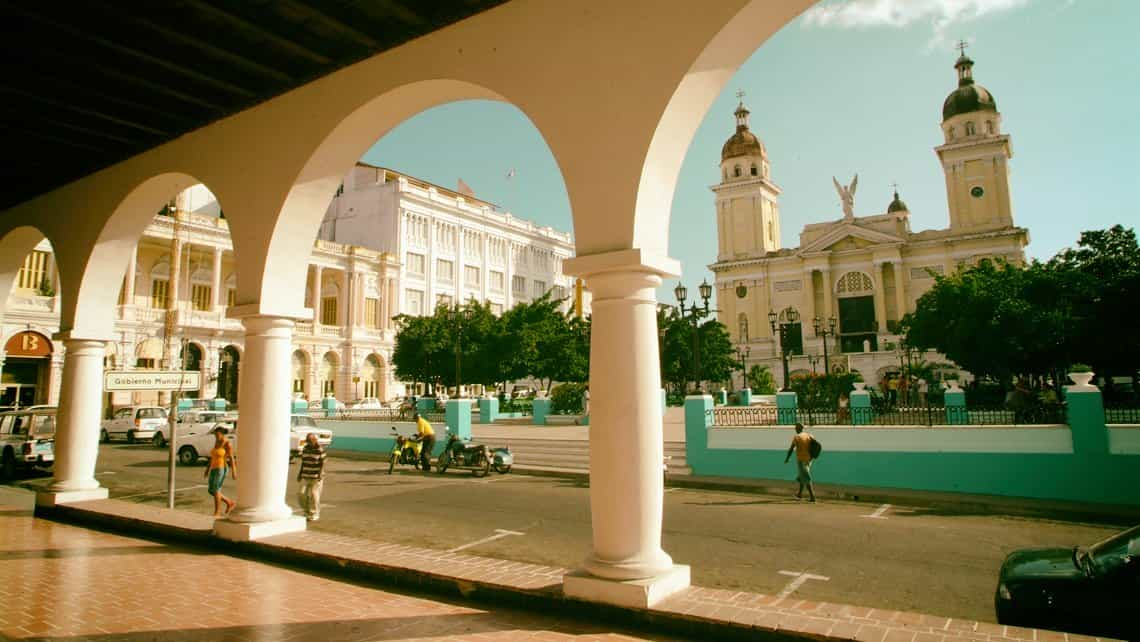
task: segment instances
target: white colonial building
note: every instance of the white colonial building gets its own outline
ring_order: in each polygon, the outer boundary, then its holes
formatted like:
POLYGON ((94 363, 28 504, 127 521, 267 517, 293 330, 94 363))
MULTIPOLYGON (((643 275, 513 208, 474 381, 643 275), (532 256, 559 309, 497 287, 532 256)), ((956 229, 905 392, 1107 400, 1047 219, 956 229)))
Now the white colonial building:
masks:
POLYGON ((415 315, 430 314, 435 307, 473 299, 488 303, 497 314, 519 302, 534 300, 549 292, 572 305, 575 281, 562 273, 562 262, 575 254, 571 235, 499 211, 493 204, 381 167, 359 163, 347 177, 328 210, 320 229, 320 239, 377 249, 399 258, 397 312, 415 315))
MULTIPOLYGON (((405 384, 395 381, 390 363, 397 328, 392 318, 400 314, 431 314, 435 305, 475 299, 489 302, 496 313, 551 290, 556 297, 573 298, 572 280, 561 273, 561 262, 575 251, 570 235, 495 211, 494 206, 392 171, 359 164, 345 180, 345 188, 330 205, 326 222, 309 256, 304 301, 314 311, 311 320, 297 322, 293 335, 292 386, 294 396, 315 399, 330 395, 348 402, 362 397, 395 398, 407 393, 405 384)), ((203 185, 197 185, 181 193, 156 216, 133 251, 119 295, 115 325, 116 341, 106 343, 106 368, 179 368, 202 371, 201 385, 186 396, 236 402, 244 343, 241 322, 226 315, 235 302, 236 274, 228 222, 217 200, 203 185)), ((44 239, 26 259, 5 307, 0 373, 0 406, 57 403, 64 354, 51 338, 59 329, 58 277, 51 245, 44 239)), ((104 401, 108 409, 132 403, 166 403, 166 393, 109 393, 104 401)))

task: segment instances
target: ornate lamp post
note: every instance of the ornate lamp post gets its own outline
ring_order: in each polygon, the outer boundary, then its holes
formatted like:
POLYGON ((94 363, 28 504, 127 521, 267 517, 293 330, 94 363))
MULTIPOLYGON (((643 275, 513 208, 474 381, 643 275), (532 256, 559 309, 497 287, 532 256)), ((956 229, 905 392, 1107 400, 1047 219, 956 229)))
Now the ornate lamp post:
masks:
POLYGON ((742 374, 742 382, 741 389, 746 388, 747 386, 747 379, 746 360, 750 353, 750 346, 744 346, 742 347, 737 347, 735 351, 740 361, 740 366, 742 374))
POLYGON ((787 343, 789 339, 788 335, 792 325, 798 323, 799 319, 798 312, 793 308, 789 308, 785 314, 785 319, 777 324, 778 316, 775 312, 770 310, 768 314, 769 325, 775 337, 778 325, 780 345, 780 350, 783 368, 783 384, 782 391, 789 391, 789 372, 787 343))
POLYGON ((471 308, 469 306, 463 307, 456 302, 453 313, 453 318, 455 325, 455 337, 456 381, 456 397, 459 398, 465 396, 461 391, 461 348, 462 334, 465 326, 468 325, 473 315, 471 308))
POLYGON ((807 355, 813 375, 817 374, 816 373, 816 367, 820 360, 819 355, 811 354, 807 355))
POLYGON ((837 319, 833 316, 827 319, 826 326, 818 316, 813 318, 813 324, 815 335, 823 339, 824 360, 825 374, 830 374, 829 360, 828 355, 828 337, 836 335, 837 326, 837 319))
POLYGON ((703 307, 695 302, 686 308, 687 289, 680 281, 674 291, 682 316, 690 321, 693 327, 693 350, 694 358, 693 377, 695 389, 700 392, 700 354, 699 323, 700 319, 709 316, 712 311, 709 306, 709 302, 712 292, 712 287, 704 279, 699 287, 699 293, 703 303, 703 307))

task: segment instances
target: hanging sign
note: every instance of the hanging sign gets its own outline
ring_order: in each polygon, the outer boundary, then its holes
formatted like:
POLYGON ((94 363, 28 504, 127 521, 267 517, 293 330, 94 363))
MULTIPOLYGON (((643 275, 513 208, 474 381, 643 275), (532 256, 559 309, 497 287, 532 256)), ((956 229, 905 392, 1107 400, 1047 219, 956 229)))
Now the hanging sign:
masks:
POLYGON ((114 371, 105 373, 104 391, 145 391, 168 390, 197 391, 200 386, 200 373, 195 371, 114 371))
POLYGON ((23 331, 11 337, 5 345, 5 352, 8 357, 48 357, 52 352, 52 342, 45 336, 35 331, 23 331))

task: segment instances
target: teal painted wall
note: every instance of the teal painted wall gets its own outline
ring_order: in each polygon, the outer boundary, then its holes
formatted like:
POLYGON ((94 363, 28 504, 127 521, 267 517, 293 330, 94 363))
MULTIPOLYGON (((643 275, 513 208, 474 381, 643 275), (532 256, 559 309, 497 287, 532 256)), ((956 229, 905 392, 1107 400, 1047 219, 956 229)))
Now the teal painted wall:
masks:
MULTIPOLYGON (((822 484, 893 488, 1117 504, 1140 505, 1140 454, 1115 454, 1133 444, 1133 429, 1112 429, 1113 448, 1109 449, 1110 431, 1106 428, 1100 392, 1068 391, 1072 451, 1059 453, 1003 452, 956 452, 951 449, 938 452, 859 450, 827 450, 826 429, 819 429, 823 453, 812 469, 813 479, 822 484)), ((709 448, 709 421, 699 398, 686 400, 687 461, 696 475, 764 479, 794 479, 796 471, 793 463, 784 464, 784 457, 794 431, 789 428, 749 429, 717 429, 718 442, 742 444, 744 430, 755 433, 765 448, 709 448), (722 439, 721 434, 742 431, 722 439)), ((934 427, 925 429, 941 441, 947 436, 937 431, 952 431, 962 443, 976 449, 980 429, 934 427)), ((885 432, 891 429, 853 428, 842 432, 885 432)), ((914 439, 899 431, 898 439, 914 439)), ((1017 431, 1031 431, 1035 428, 1021 428, 1017 431)))

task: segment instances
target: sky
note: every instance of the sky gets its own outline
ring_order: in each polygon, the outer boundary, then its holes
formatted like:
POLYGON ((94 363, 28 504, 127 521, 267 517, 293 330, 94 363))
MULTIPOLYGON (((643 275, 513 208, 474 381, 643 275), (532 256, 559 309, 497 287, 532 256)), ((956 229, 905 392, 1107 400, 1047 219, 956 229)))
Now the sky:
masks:
MULTIPOLYGON (((975 81, 993 93, 1013 150, 1011 185, 1015 224, 1030 229, 1029 257, 1043 260, 1075 242, 1082 230, 1140 223, 1140 209, 1131 197, 1140 173, 1140 55, 1133 44, 1140 25, 1140 0, 823 0, 772 37, 744 63, 713 104, 694 137, 680 173, 670 219, 670 256, 682 262, 682 281, 691 287, 714 276, 707 268, 717 255, 714 200, 709 187, 719 181, 720 147, 733 132, 737 90, 744 90, 753 130, 766 144, 774 182, 780 187, 782 246, 795 248, 803 225, 843 217, 832 175, 846 185, 857 172, 856 216, 885 213, 895 182, 911 213, 912 232, 949 226, 943 171, 932 148, 942 143, 940 126, 942 101, 956 86, 956 41, 969 41, 975 81)), ((466 101, 435 107, 408 120, 379 140, 362 158, 453 189, 461 177, 479 197, 537 223, 572 232, 570 207, 558 166, 537 130, 517 107, 486 101, 466 101)))

